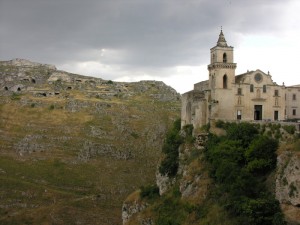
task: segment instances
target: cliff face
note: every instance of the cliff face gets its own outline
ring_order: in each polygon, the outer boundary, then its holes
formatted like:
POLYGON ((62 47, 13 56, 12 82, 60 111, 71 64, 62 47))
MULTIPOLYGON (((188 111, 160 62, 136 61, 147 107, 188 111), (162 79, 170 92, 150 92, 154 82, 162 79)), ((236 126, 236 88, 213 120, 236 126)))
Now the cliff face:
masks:
MULTIPOLYGON (((122 217, 123 225, 153 225, 157 215, 153 214, 153 210, 157 210, 155 205, 155 201, 159 202, 162 201, 169 200, 170 193, 174 191, 174 186, 178 185, 178 190, 180 193, 180 200, 176 199, 181 203, 176 203, 175 207, 180 208, 182 203, 187 204, 183 207, 190 207, 190 205, 198 205, 206 201, 209 193, 210 186, 212 185, 212 181, 209 175, 204 158, 204 145, 207 140, 207 133, 201 133, 196 136, 195 144, 182 144, 179 149, 179 167, 176 178, 171 178, 160 173, 158 169, 156 172, 156 185, 157 185, 159 194, 164 200, 158 198, 153 200, 142 199, 140 195, 140 191, 136 191, 127 198, 123 204, 122 211, 122 217)), ((195 215, 193 215, 193 220, 185 220, 185 224, 195 224, 195 215)), ((173 201, 167 204, 174 204, 173 201)))
MULTIPOLYGON (((183 224, 240 224, 218 205, 213 204, 211 198, 215 198, 211 192, 218 185, 209 175, 209 167, 211 167, 205 158, 203 150, 208 137, 206 133, 201 133, 195 136, 194 144, 183 143, 179 148, 179 168, 176 177, 170 178, 159 173, 159 170, 156 171, 156 184, 159 190, 160 197, 154 197, 149 194, 150 198, 143 197, 137 192, 126 199, 123 205, 123 222, 124 225, 128 225, 155 224, 155 221, 159 221, 159 215, 164 213, 165 204, 176 205, 176 209, 173 209, 179 216, 176 221, 184 221, 183 224), (178 188, 179 194, 174 195, 174 190, 178 188), (131 208, 139 210, 127 210, 131 208)), ((298 147, 299 141, 296 140, 295 144, 287 149, 285 141, 281 143, 281 149, 277 157, 277 165, 275 171, 260 181, 265 183, 268 189, 274 187, 274 195, 279 202, 286 221, 288 225, 300 225, 300 185, 300 156, 298 147), (275 172, 275 176, 271 175, 275 172)), ((165 214, 166 221, 171 221, 167 214, 165 214)), ((293 136, 287 136, 291 142, 293 136)), ((294 136, 295 140, 298 137, 294 136)))
POLYGON ((276 186, 276 197, 280 202, 283 210, 288 220, 291 224, 299 224, 300 218, 300 154, 296 152, 285 152, 278 156, 277 163, 276 186))
POLYGON ((180 95, 172 88, 159 81, 144 81, 132 83, 113 82, 97 78, 79 75, 57 70, 54 66, 17 59, 10 61, 0 62, 0 188, 1 195, 0 212, 0 223, 25 223, 40 224, 44 223, 65 224, 121 224, 120 211, 124 197, 142 185, 154 181, 155 177, 155 169, 160 156, 160 151, 166 131, 173 120, 180 116, 180 95))

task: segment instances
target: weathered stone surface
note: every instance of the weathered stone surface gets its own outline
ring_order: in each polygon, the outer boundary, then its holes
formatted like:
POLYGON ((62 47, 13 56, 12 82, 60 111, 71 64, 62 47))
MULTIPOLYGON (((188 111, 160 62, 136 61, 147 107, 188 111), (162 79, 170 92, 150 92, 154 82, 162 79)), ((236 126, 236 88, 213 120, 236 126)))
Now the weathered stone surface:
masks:
POLYGON ((49 147, 49 144, 44 143, 42 144, 37 141, 44 138, 44 137, 40 135, 26 135, 22 140, 15 144, 16 151, 18 152, 20 156, 21 156, 27 153, 40 152, 44 151, 47 148, 45 147, 49 147))
POLYGON ((62 81, 66 82, 70 82, 71 81, 71 77, 67 74, 65 73, 67 72, 58 71, 53 73, 52 74, 48 79, 49 82, 62 81))
MULTIPOLYGON (((139 201, 136 200, 132 202, 126 202, 123 204, 122 211, 122 217, 123 225, 126 225, 130 218, 134 215, 144 210, 148 205, 139 201)), ((142 219, 143 222, 140 224, 152 224, 152 220, 150 219, 142 219)))
POLYGON ((282 203, 290 204, 297 207, 300 207, 300 154, 298 153, 286 152, 278 156, 277 163, 276 189, 276 198, 282 203))
POLYGON ((47 64, 43 64, 29 61, 29 60, 17 58, 9 61, 2 61, 2 64, 5 65, 11 65, 21 67, 21 66, 24 67, 37 67, 41 66, 54 70, 56 70, 56 67, 53 65, 47 64))
POLYGON ((159 189, 159 194, 162 195, 170 189, 171 187, 175 182, 175 178, 171 178, 166 175, 161 174, 157 169, 156 176, 156 183, 159 189))

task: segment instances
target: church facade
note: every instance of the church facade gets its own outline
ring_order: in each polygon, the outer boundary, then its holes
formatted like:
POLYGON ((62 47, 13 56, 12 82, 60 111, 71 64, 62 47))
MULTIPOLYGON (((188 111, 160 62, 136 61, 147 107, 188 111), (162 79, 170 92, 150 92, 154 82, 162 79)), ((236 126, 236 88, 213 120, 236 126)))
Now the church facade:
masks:
POLYGON ((288 87, 276 84, 272 79, 271 75, 260 70, 250 71, 239 75, 235 75, 236 63, 234 63, 234 47, 228 46, 222 30, 221 31, 216 46, 210 49, 210 63, 208 66, 208 80, 194 84, 194 89, 182 95, 182 107, 181 114, 182 126, 189 124, 193 124, 195 128, 200 127, 212 121, 220 120, 229 121, 281 121, 289 119, 300 119, 300 85, 288 87))

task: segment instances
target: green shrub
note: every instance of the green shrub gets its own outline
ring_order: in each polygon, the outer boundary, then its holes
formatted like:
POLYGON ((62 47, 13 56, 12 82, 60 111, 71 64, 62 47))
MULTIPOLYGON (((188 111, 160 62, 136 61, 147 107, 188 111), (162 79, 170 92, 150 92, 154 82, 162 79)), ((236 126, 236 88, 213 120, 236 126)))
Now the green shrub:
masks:
POLYGON ((185 125, 183 128, 184 133, 185 131, 185 142, 188 143, 193 143, 195 141, 195 137, 193 135, 193 130, 194 128, 192 124, 187 124, 189 125, 185 125))
POLYGON ((146 198, 151 199, 155 198, 159 196, 159 188, 155 185, 151 185, 147 186, 143 186, 142 185, 140 194, 141 198, 146 198))
POLYGON ((54 110, 55 108, 55 106, 53 104, 49 106, 49 110, 54 110))
POLYGON ((189 125, 185 125, 183 128, 183 129, 186 133, 187 136, 192 136, 193 130, 194 128, 192 124, 187 124, 189 125))
POLYGON ((133 132, 132 131, 131 135, 133 138, 138 139, 139 137, 139 135, 137 133, 133 132))
POLYGON ((165 153, 165 157, 162 161, 159 167, 159 172, 164 175, 166 175, 170 177, 174 177, 177 173, 179 161, 178 156, 179 158, 179 153, 178 149, 181 143, 182 145, 183 141, 183 138, 179 135, 180 131, 181 121, 182 120, 178 119, 174 122, 172 129, 167 133, 165 141, 162 148, 162 152, 165 153))
POLYGON ((208 124, 202 126, 201 129, 202 130, 207 131, 205 132, 209 132, 210 128, 210 123, 206 123, 208 124))
POLYGON ((238 123, 240 124, 235 123, 231 123, 226 130, 227 132, 227 137, 232 140, 233 140, 241 141, 242 146, 244 147, 248 147, 251 142, 258 136, 258 130, 255 125, 248 123, 238 123))
POLYGON ((181 199, 181 195, 178 186, 176 186, 171 190, 170 195, 164 195, 160 202, 154 207, 154 212, 156 213, 155 224, 158 225, 179 225, 183 224, 183 223, 189 214, 193 211, 194 207, 189 204, 182 201, 181 199))
POLYGON ((287 132, 292 135, 295 133, 296 129, 296 127, 292 125, 284 125, 282 128, 287 132))
POLYGON ((217 120, 215 124, 217 126, 215 127, 221 128, 225 128, 225 122, 221 120, 217 120))
POLYGON ((11 100, 15 100, 16 101, 21 99, 21 95, 16 93, 13 93, 11 97, 11 100))
MULTIPOLYGON (((278 202, 266 187, 263 181, 266 177, 276 166, 276 152, 278 145, 278 141, 266 136, 258 134, 258 127, 245 123, 238 124, 228 124, 226 128, 227 135, 222 137, 217 137, 214 135, 209 135, 209 139, 204 152, 211 166, 211 176, 215 179, 216 185, 215 197, 232 216, 238 219, 239 224, 250 225, 271 225, 276 224, 281 225, 285 224, 278 202)), ((274 130, 279 129, 279 126, 272 126, 274 130)))
POLYGON ((253 172, 267 173, 268 172, 276 167, 276 157, 277 159, 276 151, 278 147, 278 141, 272 139, 265 136, 260 136, 257 140, 253 141, 249 147, 245 152, 245 156, 248 163, 247 167, 253 172))

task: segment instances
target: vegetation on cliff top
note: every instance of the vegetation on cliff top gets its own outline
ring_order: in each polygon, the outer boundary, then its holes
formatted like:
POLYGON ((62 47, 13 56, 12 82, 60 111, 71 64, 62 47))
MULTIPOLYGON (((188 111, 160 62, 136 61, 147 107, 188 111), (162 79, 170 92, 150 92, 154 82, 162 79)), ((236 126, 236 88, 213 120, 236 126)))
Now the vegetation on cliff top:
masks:
POLYGON ((238 224, 261 225, 285 224, 280 208, 279 203, 271 192, 266 188, 266 181, 269 174, 273 171, 276 166, 276 151, 278 147, 278 141, 269 137, 259 134, 256 125, 245 123, 237 124, 233 123, 226 126, 227 135, 220 137, 212 135, 209 139, 205 152, 207 160, 211 163, 211 175, 216 183, 215 194, 222 206, 233 216, 237 218, 238 224))
POLYGON ((158 189, 154 186, 143 188, 140 196, 145 200, 152 204, 146 211, 147 215, 151 214, 155 224, 186 224, 217 225, 224 224, 236 225, 240 224, 249 225, 282 225, 286 224, 278 202, 267 186, 267 180, 269 176, 274 170, 276 166, 276 151, 278 147, 278 140, 274 139, 268 135, 263 135, 259 125, 244 123, 223 123, 222 128, 226 130, 226 135, 220 137, 209 133, 209 138, 204 151, 204 159, 203 163, 207 163, 211 178, 215 181, 208 194, 207 198, 204 202, 193 204, 181 197, 179 189, 179 180, 182 178, 177 174, 178 164, 178 146, 183 142, 187 143, 190 139, 188 134, 184 139, 180 134, 180 130, 175 123, 172 129, 168 132, 164 146, 162 150, 165 156, 159 168, 160 172, 171 177, 176 177, 176 181, 173 187, 166 193, 159 197, 158 194, 158 189), (177 156, 172 165, 167 158, 177 156))

